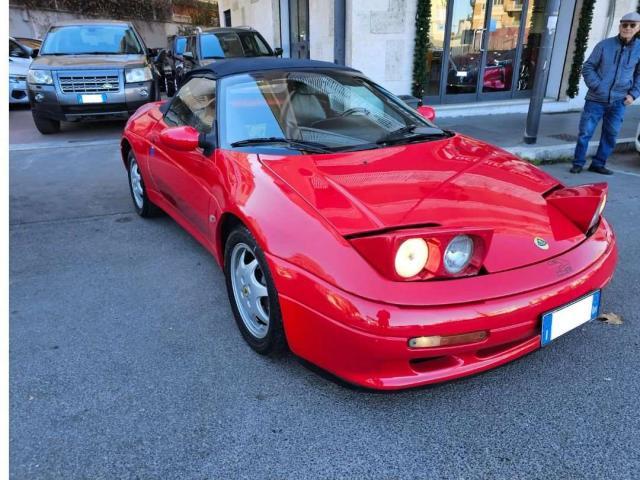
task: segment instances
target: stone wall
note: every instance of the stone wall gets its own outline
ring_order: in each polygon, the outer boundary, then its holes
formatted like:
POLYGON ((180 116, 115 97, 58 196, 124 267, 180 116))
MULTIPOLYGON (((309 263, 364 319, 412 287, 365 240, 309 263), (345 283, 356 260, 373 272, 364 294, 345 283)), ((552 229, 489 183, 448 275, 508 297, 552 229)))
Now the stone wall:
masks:
MULTIPOLYGON (((70 13, 51 10, 28 10, 24 8, 15 6, 9 6, 9 32, 10 36, 26 37, 42 39, 49 27, 57 22, 75 20, 88 17, 70 13)), ((133 20, 132 22, 149 48, 165 47, 167 43, 167 36, 176 34, 180 25, 183 24, 176 23, 133 20)))

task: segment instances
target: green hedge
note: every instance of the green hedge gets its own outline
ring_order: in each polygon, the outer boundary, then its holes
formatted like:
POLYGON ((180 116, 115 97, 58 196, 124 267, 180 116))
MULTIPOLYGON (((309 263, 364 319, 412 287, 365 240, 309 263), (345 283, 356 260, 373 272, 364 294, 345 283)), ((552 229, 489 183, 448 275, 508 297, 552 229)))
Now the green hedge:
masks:
POLYGON ((578 94, 579 88, 579 83, 582 70, 582 66, 585 60, 585 54, 593 16, 593 12, 595 0, 584 0, 580 14, 577 33, 575 39, 575 48, 568 86, 566 93, 570 98, 574 98, 578 94))
POLYGON ((431 0, 418 0, 415 21, 415 34, 414 51, 413 70, 412 95, 420 99, 424 98, 424 86, 427 80, 426 59, 430 42, 429 38, 431 14, 431 0))

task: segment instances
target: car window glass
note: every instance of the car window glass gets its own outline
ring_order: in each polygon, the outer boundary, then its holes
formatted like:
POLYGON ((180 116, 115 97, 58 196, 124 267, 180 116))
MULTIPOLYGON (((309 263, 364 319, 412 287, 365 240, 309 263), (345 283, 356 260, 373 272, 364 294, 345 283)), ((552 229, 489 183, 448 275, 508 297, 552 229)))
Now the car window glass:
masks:
POLYGON ((25 58, 29 58, 29 55, 27 51, 16 42, 10 39, 9 42, 9 56, 12 57, 25 58))
POLYGON ((179 55, 181 55, 185 50, 185 46, 186 48, 187 41, 186 37, 181 37, 176 40, 176 48, 175 53, 179 55))
POLYGON ((186 83, 177 93, 165 115, 165 123, 170 126, 178 126, 189 125, 204 133, 210 132, 215 118, 215 90, 216 84, 214 80, 206 78, 193 78, 186 83))
POLYGON ((374 144, 380 140, 408 126, 430 130, 436 135, 444 133, 402 102, 367 80, 347 72, 325 71, 278 71, 236 75, 223 80, 220 100, 219 136, 221 145, 225 148, 238 141, 256 138, 277 137, 314 142, 337 148, 374 144))
POLYGON ((54 27, 48 33, 40 53, 41 55, 55 54, 142 54, 143 50, 134 32, 125 26, 111 25, 87 25, 83 26, 76 26, 54 27))
POLYGON ((237 34, 232 32, 227 32, 225 33, 217 33, 214 35, 203 35, 201 40, 202 44, 203 58, 238 57, 245 57, 245 52, 237 34))
POLYGON ((254 33, 250 32, 242 32, 238 34, 246 56, 252 56, 271 55, 272 53, 263 40, 259 36, 254 33))

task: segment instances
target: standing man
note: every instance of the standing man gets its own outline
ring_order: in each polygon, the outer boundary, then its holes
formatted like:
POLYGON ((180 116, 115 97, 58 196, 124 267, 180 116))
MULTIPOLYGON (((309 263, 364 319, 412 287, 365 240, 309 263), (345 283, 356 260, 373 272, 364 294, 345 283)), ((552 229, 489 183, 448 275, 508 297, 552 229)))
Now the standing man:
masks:
POLYGON ((608 38, 598 43, 583 66, 583 77, 589 89, 586 98, 579 126, 579 135, 575 151, 571 173, 580 173, 584 167, 588 144, 599 122, 603 119, 602 132, 597 152, 587 170, 611 176, 612 171, 604 166, 615 145, 617 136, 623 121, 626 106, 631 104, 640 94, 640 41, 635 38, 640 29, 640 14, 632 12, 623 16, 619 25, 619 34, 615 37, 608 38))

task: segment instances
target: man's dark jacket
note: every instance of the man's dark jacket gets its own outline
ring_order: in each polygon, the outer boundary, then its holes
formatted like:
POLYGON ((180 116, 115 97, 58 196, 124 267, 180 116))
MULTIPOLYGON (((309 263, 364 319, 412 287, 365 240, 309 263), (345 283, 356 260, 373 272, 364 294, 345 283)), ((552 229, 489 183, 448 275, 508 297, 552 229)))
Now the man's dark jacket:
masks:
POLYGON ((630 43, 624 44, 619 37, 611 37, 599 42, 583 66, 583 75, 585 82, 589 89, 585 99, 602 103, 612 103, 620 100, 624 100, 627 94, 631 95, 635 100, 640 94, 640 40, 634 38, 630 43))

